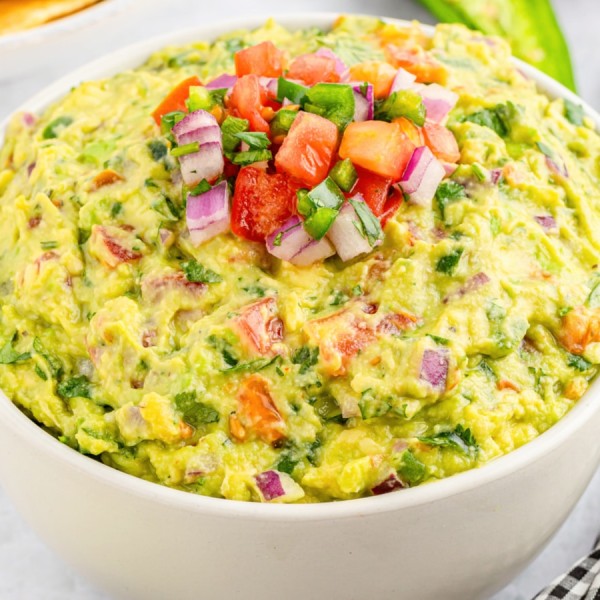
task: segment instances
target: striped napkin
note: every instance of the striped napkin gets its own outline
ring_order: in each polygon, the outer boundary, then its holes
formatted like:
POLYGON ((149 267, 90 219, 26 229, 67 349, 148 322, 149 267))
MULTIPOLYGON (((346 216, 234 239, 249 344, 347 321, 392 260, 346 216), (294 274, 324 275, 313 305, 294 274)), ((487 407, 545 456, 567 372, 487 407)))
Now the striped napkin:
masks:
POLYGON ((533 600, 600 600, 600 541, 599 539, 593 552, 578 562, 565 574, 559 577, 537 595, 533 600))

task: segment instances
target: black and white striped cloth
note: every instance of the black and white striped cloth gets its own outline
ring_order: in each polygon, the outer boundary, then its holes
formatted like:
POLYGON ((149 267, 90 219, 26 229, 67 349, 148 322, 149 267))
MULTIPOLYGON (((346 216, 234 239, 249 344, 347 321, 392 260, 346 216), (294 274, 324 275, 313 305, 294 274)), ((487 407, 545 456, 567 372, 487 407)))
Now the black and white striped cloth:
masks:
POLYGON ((598 544, 593 552, 581 560, 572 567, 569 572, 559 577, 555 580, 535 597, 534 600, 600 600, 600 544, 598 544))

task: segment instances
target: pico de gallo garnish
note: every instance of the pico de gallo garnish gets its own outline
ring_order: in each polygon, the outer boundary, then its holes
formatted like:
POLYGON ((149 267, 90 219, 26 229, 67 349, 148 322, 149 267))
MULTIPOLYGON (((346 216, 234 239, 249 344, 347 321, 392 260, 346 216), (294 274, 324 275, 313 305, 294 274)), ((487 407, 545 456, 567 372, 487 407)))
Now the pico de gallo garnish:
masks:
POLYGON ((10 121, 0 159, 0 390, 65 445, 132 475, 192 493, 228 499, 267 502, 323 502, 392 493, 484 465, 535 438, 563 417, 588 389, 600 366, 600 141, 593 122, 577 102, 545 97, 512 61, 507 44, 461 27, 440 25, 431 38, 416 24, 404 28, 375 18, 340 17, 329 30, 290 31, 271 21, 255 30, 231 32, 215 40, 159 49, 142 66, 99 81, 85 81, 39 115, 19 113, 10 121))
POLYGON ((444 124, 458 100, 458 94, 436 83, 425 83, 404 67, 394 68, 387 62, 368 60, 348 67, 332 50, 324 48, 290 59, 270 41, 264 41, 234 53, 235 74, 224 73, 203 85, 195 76, 179 83, 152 114, 171 143, 170 154, 178 158, 187 202, 187 226, 192 244, 199 245, 228 230, 245 239, 265 243, 269 254, 303 267, 337 254, 345 262, 374 250, 382 242, 384 225, 404 200, 430 208, 440 182, 455 170, 461 155, 454 135, 444 124))

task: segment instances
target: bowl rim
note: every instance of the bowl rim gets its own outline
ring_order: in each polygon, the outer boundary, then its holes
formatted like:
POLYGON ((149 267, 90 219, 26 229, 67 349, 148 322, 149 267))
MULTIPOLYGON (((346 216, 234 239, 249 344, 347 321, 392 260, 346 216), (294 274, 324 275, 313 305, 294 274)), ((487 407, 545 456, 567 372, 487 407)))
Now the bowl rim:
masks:
MULTIPOLYGON (((348 500, 308 504, 282 504, 249 502, 209 497, 171 488, 119 471, 64 445, 31 420, 0 390, 0 426, 9 428, 34 450, 69 467, 74 471, 92 478, 96 483, 138 498, 174 509, 218 517, 274 521, 301 521, 340 520, 394 511, 441 501, 516 474, 555 450, 585 425, 600 408, 600 377, 567 414, 548 430, 524 445, 482 466, 427 484, 404 490, 400 493, 348 500)), ((14 113, 39 111, 62 97, 73 86, 87 80, 110 76, 126 69, 140 66, 152 52, 165 46, 183 44, 196 40, 211 40, 224 33, 242 28, 249 29, 260 26, 269 18, 264 15, 220 21, 202 26, 181 29, 147 39, 109 53, 61 77, 24 103, 14 113)), ((553 79, 521 61, 514 59, 521 71, 536 83, 539 90, 552 98, 565 98, 581 105, 600 130, 600 115, 578 96, 553 79)), ((274 15, 276 22, 291 29, 310 27, 328 28, 343 13, 327 12, 300 12, 274 15)), ((12 115, 8 115, 0 124, 0 146, 4 140, 5 130, 12 115)), ((388 22, 407 27, 411 22, 402 19, 379 17, 388 22)), ((420 23, 425 32, 431 34, 435 27, 420 23)))
POLYGON ((87 27, 112 16, 125 8, 135 0, 103 0, 95 4, 81 9, 38 26, 6 34, 0 36, 0 52, 14 50, 19 46, 30 45, 47 41, 63 34, 69 33, 83 27, 87 27))

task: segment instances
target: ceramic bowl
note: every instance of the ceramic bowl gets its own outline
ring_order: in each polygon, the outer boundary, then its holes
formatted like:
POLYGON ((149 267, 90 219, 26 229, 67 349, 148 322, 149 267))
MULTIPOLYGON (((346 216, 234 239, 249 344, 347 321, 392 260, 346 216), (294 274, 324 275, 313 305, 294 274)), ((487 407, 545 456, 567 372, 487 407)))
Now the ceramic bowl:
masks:
MULTIPOLYGON (((4 395, 0 395, 0 482, 25 519, 47 544, 95 585, 124 600, 204 599, 319 600, 409 599, 482 600, 504 586, 536 556, 562 524, 588 484, 600 460, 600 384, 596 384, 558 424, 527 445, 483 467, 438 482, 378 497, 310 505, 268 505, 213 499, 162 487, 116 471, 61 444, 22 414, 4 395)), ((165 45, 212 38, 234 27, 256 27, 263 19, 249 19, 233 23, 205 26, 147 41, 105 57, 56 82, 21 108, 36 113, 84 79, 103 77, 142 63, 151 52, 165 45)), ((580 102, 600 129, 600 116, 564 87, 522 63, 519 67, 550 95, 580 102)), ((329 28, 336 15, 304 14, 279 18, 283 26, 329 28)))

